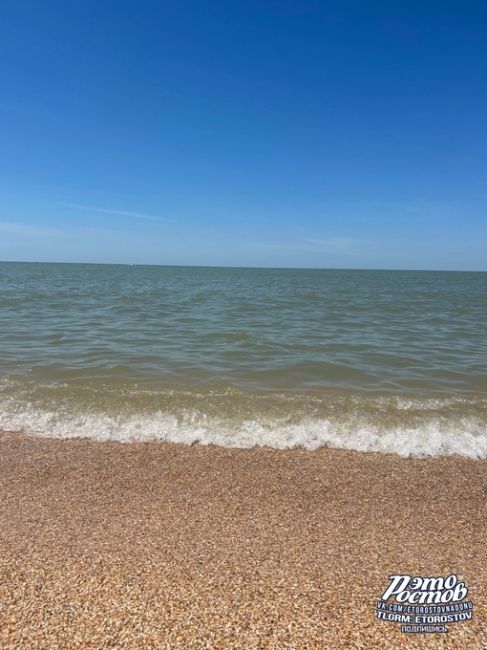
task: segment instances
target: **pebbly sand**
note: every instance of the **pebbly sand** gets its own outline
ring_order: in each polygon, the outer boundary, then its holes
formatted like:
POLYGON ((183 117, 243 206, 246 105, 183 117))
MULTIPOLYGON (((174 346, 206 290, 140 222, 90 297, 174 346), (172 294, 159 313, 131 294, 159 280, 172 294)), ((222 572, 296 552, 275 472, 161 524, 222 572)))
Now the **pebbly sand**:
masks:
POLYGON ((81 440, 54 440, 3 432, 0 436, 0 648, 123 648, 464 648, 468 650, 487 649, 487 463, 456 457, 420 460, 328 449, 314 451, 257 449, 241 450, 156 443, 124 444, 81 440), (374 607, 393 572, 442 577, 457 572, 466 583, 474 606, 474 621, 450 624, 448 634, 404 635, 398 623, 376 621, 374 607))

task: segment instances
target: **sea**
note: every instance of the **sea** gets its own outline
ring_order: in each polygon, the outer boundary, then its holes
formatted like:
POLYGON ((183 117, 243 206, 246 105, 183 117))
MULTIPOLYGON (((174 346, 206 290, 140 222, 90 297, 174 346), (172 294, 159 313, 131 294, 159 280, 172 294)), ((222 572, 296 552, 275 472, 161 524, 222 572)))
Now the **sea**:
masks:
POLYGON ((256 446, 315 449, 329 447, 421 457, 459 454, 477 459, 487 458, 487 273, 411 271, 265 269, 0 262, 0 430, 62 438, 85 437, 103 441, 163 441, 245 448, 256 446))

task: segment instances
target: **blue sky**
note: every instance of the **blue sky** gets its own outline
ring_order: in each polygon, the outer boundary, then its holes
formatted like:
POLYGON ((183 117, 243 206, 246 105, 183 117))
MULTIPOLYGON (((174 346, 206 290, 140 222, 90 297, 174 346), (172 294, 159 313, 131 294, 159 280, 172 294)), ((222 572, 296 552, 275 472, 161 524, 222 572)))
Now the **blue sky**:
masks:
POLYGON ((175 264, 487 270, 487 2, 337 2, 295 0, 134 2, 101 0, 31 2, 3 0, 0 13, 0 259, 175 264))

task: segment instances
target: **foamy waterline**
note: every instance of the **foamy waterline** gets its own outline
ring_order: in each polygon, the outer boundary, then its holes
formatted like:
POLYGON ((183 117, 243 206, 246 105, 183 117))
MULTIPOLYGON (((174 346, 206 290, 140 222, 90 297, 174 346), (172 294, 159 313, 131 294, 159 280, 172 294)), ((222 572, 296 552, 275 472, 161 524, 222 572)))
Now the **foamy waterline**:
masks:
POLYGON ((487 399, 483 396, 444 395, 435 398, 416 395, 373 395, 355 392, 344 393, 327 391, 301 392, 245 391, 229 384, 195 389, 185 389, 172 386, 126 382, 100 382, 86 381, 79 383, 41 382, 21 376, 0 378, 0 429, 56 438, 90 438, 102 441, 136 442, 155 441, 243 448, 262 446, 281 449, 298 448, 313 450, 324 446, 366 452, 394 453, 404 457, 419 457, 458 454, 477 459, 487 458, 487 399))
POLYGON ((485 426, 474 419, 466 418, 461 422, 447 424, 439 419, 432 419, 417 426, 400 426, 388 428, 381 425, 361 424, 360 418, 351 418, 347 424, 323 418, 305 418, 298 422, 267 418, 241 420, 237 422, 209 416, 201 412, 189 410, 178 417, 161 411, 145 414, 120 414, 44 411, 30 407, 16 412, 0 411, 0 429, 23 432, 35 435, 67 439, 76 437, 91 438, 99 441, 140 442, 156 441, 189 444, 196 443, 234 448, 250 448, 256 446, 265 446, 278 449, 303 448, 311 451, 324 446, 366 452, 393 453, 403 457, 439 456, 457 454, 475 459, 487 459, 487 432, 485 426))

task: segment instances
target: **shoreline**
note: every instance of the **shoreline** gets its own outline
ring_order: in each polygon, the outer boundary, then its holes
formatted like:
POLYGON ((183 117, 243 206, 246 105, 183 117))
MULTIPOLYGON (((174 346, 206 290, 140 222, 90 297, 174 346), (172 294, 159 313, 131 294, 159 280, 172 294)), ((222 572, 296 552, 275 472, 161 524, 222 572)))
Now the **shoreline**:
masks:
POLYGON ((156 442, 135 443, 99 442, 87 439, 39 438, 16 433, 0 433, 0 647, 98 648, 110 642, 113 647, 152 648, 170 647, 267 648, 485 648, 487 644, 487 462, 456 456, 404 458, 395 455, 322 448, 316 450, 255 448, 241 449, 156 442), (375 604, 388 584, 388 576, 397 573, 425 576, 458 575, 467 584, 474 607, 473 621, 450 624, 448 634, 400 634, 400 624, 375 620, 375 604))

